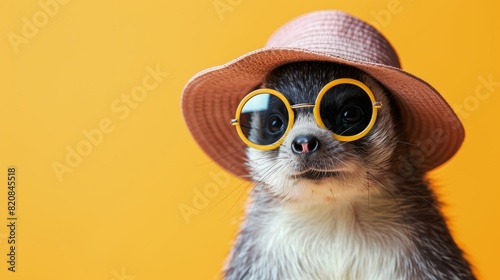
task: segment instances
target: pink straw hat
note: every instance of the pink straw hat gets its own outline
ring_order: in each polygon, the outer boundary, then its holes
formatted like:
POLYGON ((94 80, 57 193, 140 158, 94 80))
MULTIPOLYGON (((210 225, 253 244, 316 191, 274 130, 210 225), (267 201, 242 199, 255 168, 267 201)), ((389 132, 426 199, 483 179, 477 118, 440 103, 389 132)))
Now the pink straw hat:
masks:
POLYGON ((235 117, 236 108, 243 97, 258 86, 272 69, 284 64, 300 61, 326 61, 353 66, 367 73, 376 79, 390 91, 399 109, 404 130, 404 139, 412 148, 410 155, 412 165, 424 172, 432 169, 447 161, 456 153, 464 139, 463 126, 451 108, 436 90, 426 82, 400 69, 400 63, 396 52, 387 40, 373 27, 357 18, 340 11, 319 11, 309 13, 292 20, 277 30, 270 38, 265 47, 248 53, 225 64, 202 71, 190 79, 183 92, 182 101, 182 111, 189 130, 202 149, 216 162, 226 169, 238 176, 246 178, 249 174, 245 161, 246 145, 242 142, 229 120, 235 117))

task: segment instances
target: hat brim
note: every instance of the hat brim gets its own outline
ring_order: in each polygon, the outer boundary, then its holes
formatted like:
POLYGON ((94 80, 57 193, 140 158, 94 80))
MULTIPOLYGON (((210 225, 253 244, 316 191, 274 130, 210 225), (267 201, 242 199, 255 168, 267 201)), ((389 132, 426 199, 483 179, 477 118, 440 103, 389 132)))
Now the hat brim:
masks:
POLYGON ((301 49, 272 47, 259 49, 246 54, 224 65, 211 68, 197 74, 190 80, 183 91, 182 102, 182 110, 186 124, 195 139, 203 150, 218 164, 239 177, 248 178, 249 172, 246 163, 246 146, 238 136, 230 121, 234 116, 238 104, 244 96, 261 84, 268 72, 281 65, 301 61, 326 61, 354 66, 372 76, 391 92, 401 114, 401 121, 403 125, 405 139, 412 147, 414 161, 411 165, 415 165, 423 172, 433 169, 450 159, 460 147, 465 135, 461 122, 448 104, 434 88, 424 81, 400 69, 384 65, 345 59, 317 52, 301 49))

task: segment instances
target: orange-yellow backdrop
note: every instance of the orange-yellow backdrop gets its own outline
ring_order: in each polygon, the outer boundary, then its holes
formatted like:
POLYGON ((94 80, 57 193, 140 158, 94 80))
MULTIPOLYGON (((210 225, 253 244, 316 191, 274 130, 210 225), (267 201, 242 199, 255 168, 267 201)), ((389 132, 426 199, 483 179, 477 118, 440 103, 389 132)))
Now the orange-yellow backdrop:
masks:
POLYGON ((486 0, 462 2, 394 0, 360 1, 264 1, 228 0, 154 1, 6 0, 0 4, 0 242, 0 279, 212 279, 217 276, 239 223, 248 184, 226 173, 201 152, 186 129, 180 113, 180 94, 187 80, 198 71, 222 63, 263 45, 266 39, 276 28, 297 15, 317 9, 343 9, 374 24, 389 38, 399 52, 404 68, 433 84, 459 113, 467 132, 466 141, 457 156, 431 174, 437 185, 436 189, 447 204, 445 212, 450 219, 455 238, 468 253, 482 279, 498 279, 500 198, 499 178, 500 155, 499 136, 500 74, 498 5, 486 0), (16 272, 8 272, 7 170, 11 165, 17 168, 16 272), (494 81, 477 93, 484 79, 494 81), (180 209, 191 209, 190 216, 182 216, 180 209))

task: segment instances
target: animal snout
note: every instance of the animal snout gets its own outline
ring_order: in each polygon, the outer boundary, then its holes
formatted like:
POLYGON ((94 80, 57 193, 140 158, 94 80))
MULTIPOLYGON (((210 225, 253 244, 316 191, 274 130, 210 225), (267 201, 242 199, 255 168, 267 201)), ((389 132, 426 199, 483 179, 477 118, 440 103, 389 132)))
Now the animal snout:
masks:
POLYGON ((318 139, 313 135, 298 135, 293 141, 291 145, 291 148, 294 154, 303 154, 315 152, 319 147, 320 143, 318 139))

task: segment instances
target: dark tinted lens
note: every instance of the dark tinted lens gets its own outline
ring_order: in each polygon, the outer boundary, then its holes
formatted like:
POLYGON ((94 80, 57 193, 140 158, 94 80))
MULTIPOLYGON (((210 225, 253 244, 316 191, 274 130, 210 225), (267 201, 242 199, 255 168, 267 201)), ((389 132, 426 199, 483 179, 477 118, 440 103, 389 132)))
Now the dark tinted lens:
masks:
POLYGON ((345 136, 352 136, 360 133, 369 125, 372 115, 372 102, 368 94, 358 86, 350 84, 341 84, 333 87, 326 92, 321 101, 320 108, 320 114, 325 126, 335 134, 345 136))
POLYGON ((276 96, 264 93, 255 96, 248 100, 243 107, 241 112, 239 121, 243 134, 252 142, 259 145, 269 145, 278 141, 284 134, 288 125, 288 112, 285 104, 276 96))

